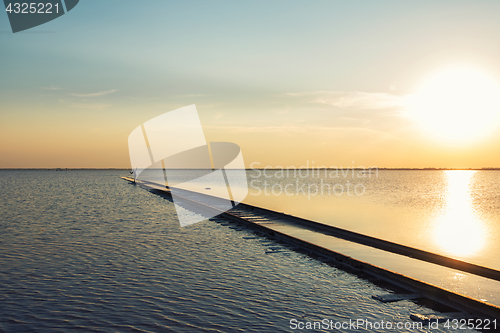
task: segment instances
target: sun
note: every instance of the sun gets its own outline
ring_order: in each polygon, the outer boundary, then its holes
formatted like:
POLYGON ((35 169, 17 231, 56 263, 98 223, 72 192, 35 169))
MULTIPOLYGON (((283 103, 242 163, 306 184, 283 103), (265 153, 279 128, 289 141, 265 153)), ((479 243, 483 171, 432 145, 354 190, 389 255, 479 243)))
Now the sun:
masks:
POLYGON ((449 67, 436 72, 424 79, 417 91, 410 99, 410 109, 411 115, 425 130, 442 139, 461 140, 468 140, 479 137, 492 132, 500 118, 500 85, 491 77, 480 70, 469 67, 449 67))

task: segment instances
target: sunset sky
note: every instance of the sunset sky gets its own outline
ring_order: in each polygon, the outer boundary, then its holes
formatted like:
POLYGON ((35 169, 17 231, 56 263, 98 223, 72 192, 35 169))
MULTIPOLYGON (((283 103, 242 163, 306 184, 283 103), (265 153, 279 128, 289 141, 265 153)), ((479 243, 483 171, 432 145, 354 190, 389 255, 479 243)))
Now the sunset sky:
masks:
POLYGON ((262 166, 302 166, 313 161, 315 166, 440 167, 500 167, 500 39, 500 1, 162 1, 82 0, 72 11, 53 21, 26 31, 12 34, 6 13, 0 13, 0 168, 130 168, 127 139, 133 129, 156 115, 196 103, 207 141, 229 141, 240 145, 246 165, 257 162, 262 166))

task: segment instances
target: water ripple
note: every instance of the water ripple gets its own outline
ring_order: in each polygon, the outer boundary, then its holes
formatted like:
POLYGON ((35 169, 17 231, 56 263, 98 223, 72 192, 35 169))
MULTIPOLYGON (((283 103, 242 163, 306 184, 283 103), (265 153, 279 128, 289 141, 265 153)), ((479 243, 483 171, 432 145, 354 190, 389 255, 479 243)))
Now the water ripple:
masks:
POLYGON ((50 171, 0 171, 0 182, 4 185, 0 194, 0 310, 0 331, 7 332, 253 332, 289 332, 289 319, 308 320, 343 320, 360 318, 374 320, 408 320, 410 311, 421 310, 418 305, 411 302, 396 306, 382 305, 371 299, 371 294, 382 294, 384 290, 356 277, 294 251, 265 255, 266 248, 283 245, 256 235, 246 229, 234 230, 213 221, 206 221, 185 229, 179 227, 173 205, 166 199, 120 180, 121 172, 107 171, 58 172, 50 171))

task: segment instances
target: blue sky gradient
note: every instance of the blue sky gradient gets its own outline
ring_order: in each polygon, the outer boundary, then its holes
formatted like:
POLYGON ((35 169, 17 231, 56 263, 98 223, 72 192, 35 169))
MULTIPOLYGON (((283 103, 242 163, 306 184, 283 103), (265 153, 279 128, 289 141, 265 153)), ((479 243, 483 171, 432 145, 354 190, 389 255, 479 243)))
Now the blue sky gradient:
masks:
POLYGON ((55 20, 24 32, 12 34, 6 13, 0 14, 0 139, 10 144, 0 148, 0 167, 128 167, 127 136, 136 126, 157 115, 187 105, 196 104, 209 141, 232 141, 242 147, 247 164, 257 160, 263 165, 302 165, 308 160, 327 165, 377 165, 383 167, 463 167, 500 166, 500 160, 490 154, 499 147, 500 138, 493 136, 480 142, 455 145, 434 141, 417 128, 397 105, 386 106, 402 96, 412 94, 423 77, 441 67, 456 63, 477 65, 500 81, 500 2, 496 1, 231 1, 160 1, 82 0, 72 11, 55 20), (331 100, 350 97, 363 95, 369 105, 343 105, 331 100))

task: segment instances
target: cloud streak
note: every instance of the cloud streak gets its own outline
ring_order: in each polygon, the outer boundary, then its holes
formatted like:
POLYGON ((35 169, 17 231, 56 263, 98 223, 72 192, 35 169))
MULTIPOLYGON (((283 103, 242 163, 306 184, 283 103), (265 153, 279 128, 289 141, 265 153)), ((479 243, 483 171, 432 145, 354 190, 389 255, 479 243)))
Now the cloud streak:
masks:
POLYGON ((119 90, 117 89, 112 89, 114 90, 103 91, 95 93, 83 94, 77 94, 75 93, 71 94, 72 96, 81 97, 97 97, 107 95, 115 92, 119 90))
POLYGON ((102 110, 106 108, 112 106, 108 104, 100 104, 82 103, 70 103, 69 106, 73 108, 90 109, 98 110, 102 110))
POLYGON ((403 108, 408 105, 408 96, 402 96, 386 93, 374 93, 354 91, 353 92, 337 91, 313 91, 311 92, 287 93, 288 96, 304 98, 310 103, 329 105, 341 109, 390 109, 403 108))
POLYGON ((57 90, 61 90, 63 89, 58 87, 52 86, 48 87, 42 87, 41 89, 46 90, 50 90, 54 91, 57 90))
POLYGON ((277 126, 205 126, 207 128, 221 132, 226 131, 236 133, 257 133, 280 134, 280 133, 299 134, 309 133, 316 134, 321 133, 330 135, 350 133, 357 133, 362 132, 369 133, 384 134, 384 132, 379 130, 360 126, 331 126, 309 125, 289 123, 277 126))

